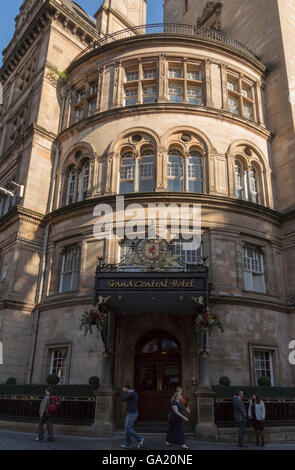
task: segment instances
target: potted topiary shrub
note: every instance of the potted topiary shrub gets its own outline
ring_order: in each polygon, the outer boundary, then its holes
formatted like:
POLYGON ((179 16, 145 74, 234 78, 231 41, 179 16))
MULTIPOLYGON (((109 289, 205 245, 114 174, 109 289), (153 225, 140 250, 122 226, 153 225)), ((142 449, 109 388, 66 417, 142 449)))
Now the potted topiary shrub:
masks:
POLYGON ((18 383, 17 382, 16 378, 12 377, 11 377, 7 379, 6 384, 14 385, 18 383))
POLYGON ((219 384, 223 386, 228 387, 230 384, 230 379, 226 376, 222 376, 219 380, 219 384))
POLYGON ((262 387, 266 387, 271 386, 271 381, 270 377, 266 376, 262 376, 258 378, 258 385, 262 387))
POLYGON ((93 390, 97 389, 100 383, 100 381, 99 377, 95 376, 93 376, 89 378, 89 383, 91 387, 93 390))
POLYGON ((59 383, 60 379, 57 374, 50 374, 49 376, 48 374, 47 380, 47 384, 53 385, 57 385, 59 383))

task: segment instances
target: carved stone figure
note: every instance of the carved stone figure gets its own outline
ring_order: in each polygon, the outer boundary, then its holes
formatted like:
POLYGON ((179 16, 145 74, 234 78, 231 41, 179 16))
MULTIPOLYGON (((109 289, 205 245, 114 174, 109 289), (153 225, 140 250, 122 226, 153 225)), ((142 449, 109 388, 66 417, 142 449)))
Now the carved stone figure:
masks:
POLYGON ((197 26, 204 27, 206 27, 214 29, 221 30, 221 15, 223 4, 220 2, 216 2, 208 1, 203 11, 203 12, 202 16, 198 18, 197 22, 197 26))

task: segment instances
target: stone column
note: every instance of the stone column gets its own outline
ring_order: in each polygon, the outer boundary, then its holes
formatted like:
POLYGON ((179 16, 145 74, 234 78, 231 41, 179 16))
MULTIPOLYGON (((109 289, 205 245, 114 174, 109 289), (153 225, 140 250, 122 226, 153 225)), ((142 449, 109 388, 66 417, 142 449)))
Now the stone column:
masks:
POLYGON ((216 425, 214 423, 214 401, 215 393, 210 386, 209 369, 209 340, 208 335, 204 338, 199 339, 203 342, 201 344, 199 360, 200 376, 199 385, 195 394, 197 402, 197 423, 195 429, 195 435, 197 440, 205 440, 218 441, 218 433, 216 425), (202 353, 203 346, 206 351, 208 350, 208 353, 202 353))
POLYGON ((159 89, 158 98, 158 103, 162 103, 167 101, 166 80, 167 74, 167 68, 166 55, 164 54, 160 54, 158 60, 158 91, 159 89))
POLYGON ((95 420, 92 426, 92 435, 99 437, 111 437, 115 426, 115 401, 118 394, 118 390, 115 390, 113 386, 114 360, 115 330, 115 320, 114 313, 108 313, 108 323, 105 341, 105 353, 102 360, 101 381, 99 388, 94 393, 96 397, 95 420))

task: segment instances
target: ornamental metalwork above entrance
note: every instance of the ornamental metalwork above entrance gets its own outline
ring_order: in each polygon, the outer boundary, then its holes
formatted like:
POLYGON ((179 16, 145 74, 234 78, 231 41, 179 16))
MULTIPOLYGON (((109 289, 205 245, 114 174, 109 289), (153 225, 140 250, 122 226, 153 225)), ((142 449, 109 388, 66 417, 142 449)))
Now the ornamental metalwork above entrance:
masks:
POLYGON ((208 267, 206 263, 206 258, 202 258, 202 263, 194 264, 188 264, 181 261, 178 256, 172 253, 172 245, 165 240, 140 240, 131 244, 131 249, 118 264, 107 264, 100 257, 95 276, 94 301, 96 303, 99 296, 111 297, 110 303, 115 310, 124 314, 149 314, 153 313, 164 314, 193 314, 197 306, 206 306, 208 302, 208 267), (128 271, 123 269, 128 266, 128 271))

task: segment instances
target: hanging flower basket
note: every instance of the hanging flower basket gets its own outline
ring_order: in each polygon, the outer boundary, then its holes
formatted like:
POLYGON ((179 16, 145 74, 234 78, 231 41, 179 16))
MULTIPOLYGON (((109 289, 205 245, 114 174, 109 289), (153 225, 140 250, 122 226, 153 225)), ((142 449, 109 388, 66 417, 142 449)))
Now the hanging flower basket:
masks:
POLYGON ((210 351, 209 346, 209 338, 213 332, 214 328, 219 328, 223 332, 224 332, 223 328, 216 314, 210 312, 209 308, 204 307, 203 313, 198 313, 195 322, 195 331, 197 343, 201 345, 199 349, 199 353, 205 358, 209 355, 210 351))
POLYGON ((80 319, 80 329, 84 328, 85 332, 84 334, 87 335, 87 333, 92 334, 93 332, 93 328, 95 328, 98 336, 100 333, 105 349, 104 354, 106 354, 107 331, 108 325, 108 317, 109 309, 106 304, 111 297, 99 297, 97 305, 93 306, 88 310, 83 313, 80 319))
POLYGON ((212 333, 213 329, 217 327, 218 328, 223 332, 224 332, 223 328, 216 314, 209 312, 209 308, 205 308, 202 313, 198 314, 196 319, 195 320, 195 328, 196 332, 206 333, 210 336, 212 333))

